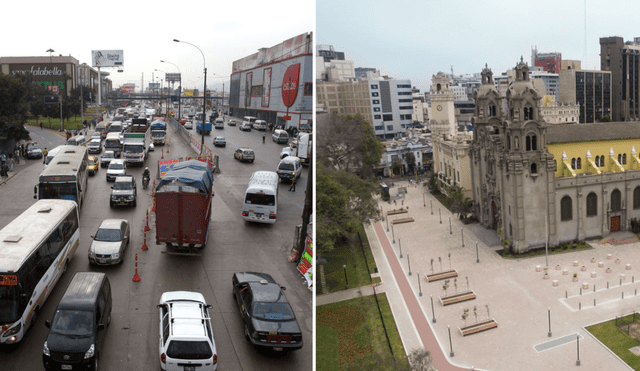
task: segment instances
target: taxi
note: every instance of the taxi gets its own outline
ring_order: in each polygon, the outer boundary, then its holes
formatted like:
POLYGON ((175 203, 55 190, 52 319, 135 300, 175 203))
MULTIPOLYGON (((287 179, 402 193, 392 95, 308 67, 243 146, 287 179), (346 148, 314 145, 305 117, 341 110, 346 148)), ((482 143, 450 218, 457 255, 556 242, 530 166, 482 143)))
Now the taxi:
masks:
POLYGON ((98 172, 100 167, 100 163, 98 157, 96 156, 88 156, 88 164, 87 168, 90 175, 94 175, 98 172))

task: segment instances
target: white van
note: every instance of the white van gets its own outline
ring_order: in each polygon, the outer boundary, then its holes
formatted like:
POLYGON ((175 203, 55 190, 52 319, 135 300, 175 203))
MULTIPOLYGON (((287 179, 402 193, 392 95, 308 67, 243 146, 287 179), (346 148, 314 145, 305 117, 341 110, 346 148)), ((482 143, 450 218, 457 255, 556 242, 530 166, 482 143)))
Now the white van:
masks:
POLYGON ((278 192, 278 173, 270 171, 255 171, 251 177, 245 195, 243 203, 242 216, 245 221, 264 223, 276 223, 278 192))
POLYGON ((267 129, 267 122, 263 120, 256 120, 254 124, 253 123, 253 128, 257 130, 261 130, 263 131, 267 129))
POLYGON ((292 181, 297 180, 300 176, 302 168, 302 163, 300 158, 295 156, 287 156, 280 161, 277 168, 277 174, 281 180, 288 179, 286 180, 292 181))
POLYGON ((67 145, 77 146, 81 146, 85 144, 86 142, 86 138, 82 135, 77 135, 72 137, 67 141, 67 145))
POLYGON ((272 135, 272 140, 277 143, 288 143, 289 137, 288 133, 285 130, 279 129, 275 130, 272 135))
POLYGON ((65 145, 60 145, 62 146, 58 146, 49 151, 45 159, 44 160, 44 168, 46 168, 51 161, 55 156, 61 149, 65 145))

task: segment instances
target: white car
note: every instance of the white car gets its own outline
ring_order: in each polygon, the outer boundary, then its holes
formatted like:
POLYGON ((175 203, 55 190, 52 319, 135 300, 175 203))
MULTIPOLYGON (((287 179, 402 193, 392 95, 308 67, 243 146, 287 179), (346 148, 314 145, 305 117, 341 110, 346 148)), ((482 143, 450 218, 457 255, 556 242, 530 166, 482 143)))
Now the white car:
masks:
POLYGON ((130 233, 129 222, 124 219, 105 219, 94 236, 92 236, 92 241, 89 249, 88 256, 90 264, 103 265, 109 265, 123 263, 124 252, 130 241, 130 233))
POLYGON ((210 318, 208 311, 213 306, 207 305, 203 295, 197 292, 181 291, 163 292, 158 305, 159 313, 159 352, 161 369, 169 371, 216 371, 218 358, 210 318))
POLYGON ((188 121, 183 125, 184 127, 184 128, 189 130, 193 129, 193 125, 192 122, 188 121))
POLYGON ((125 175, 126 171, 126 165, 124 159, 113 159, 109 164, 106 174, 107 181, 115 181, 115 178, 119 176, 125 175))

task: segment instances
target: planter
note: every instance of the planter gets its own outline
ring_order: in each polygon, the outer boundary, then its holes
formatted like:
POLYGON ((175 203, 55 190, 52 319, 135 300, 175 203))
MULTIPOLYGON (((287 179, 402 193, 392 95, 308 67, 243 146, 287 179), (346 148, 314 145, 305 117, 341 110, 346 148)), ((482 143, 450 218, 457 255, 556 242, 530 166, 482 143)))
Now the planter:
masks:
POLYGON ((458 277, 458 274, 456 270, 452 270, 450 271, 442 272, 429 275, 426 276, 426 280, 429 282, 432 282, 446 279, 458 277))
POLYGON ((462 328, 458 328, 461 335, 464 336, 470 335, 484 331, 494 328, 497 328, 498 324, 493 318, 489 320, 472 325, 463 327, 462 328))
POLYGON ((404 213, 408 213, 408 209, 395 209, 397 210, 393 210, 387 211, 387 215, 395 215, 404 213))
POLYGON ((578 278, 577 277, 573 277, 572 281, 575 282, 579 281, 578 280, 578 278))
POLYGON ((392 221, 392 224, 396 224, 412 222, 414 221, 414 218, 412 217, 407 217, 409 218, 404 218, 396 219, 392 221))
POLYGON ((476 299, 476 294, 472 291, 468 291, 470 292, 467 292, 450 296, 443 297, 439 297, 440 302, 442 306, 445 306, 465 301, 472 300, 476 299))

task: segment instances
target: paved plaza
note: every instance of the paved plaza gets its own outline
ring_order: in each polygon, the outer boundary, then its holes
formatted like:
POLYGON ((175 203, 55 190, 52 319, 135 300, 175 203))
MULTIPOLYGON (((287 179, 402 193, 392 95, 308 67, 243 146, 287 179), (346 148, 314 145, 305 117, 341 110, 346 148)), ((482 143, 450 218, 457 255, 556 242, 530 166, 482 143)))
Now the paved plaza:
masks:
POLYGON ((640 242, 629 232, 613 233, 602 241, 590 241, 594 249, 550 255, 548 259, 548 279, 544 279, 545 256, 505 260, 495 252, 502 248, 495 232, 486 230, 478 224, 465 225, 440 204, 423 186, 404 182, 389 190, 393 195, 401 185, 408 187, 405 199, 394 204, 380 201, 382 212, 408 207, 408 213, 393 215, 383 221, 367 226, 366 231, 383 281, 381 285, 387 294, 406 350, 424 346, 433 353, 435 367, 440 370, 460 368, 483 370, 563 370, 577 368, 584 370, 630 370, 627 366, 585 330, 586 326, 632 313, 640 303, 637 293, 640 289, 640 242), (427 282, 426 275, 451 269, 458 273, 456 284, 450 279, 447 295, 473 290, 477 299, 444 306, 440 304, 439 297, 444 296, 443 281, 427 282), (492 318, 499 324, 497 328, 463 337, 457 329, 465 325, 462 316, 464 308, 469 309, 466 325, 492 318), (414 218, 413 222, 392 225, 393 219, 414 218), (576 336, 580 337, 580 366, 576 366, 577 354, 576 336), (432 323, 431 295, 433 299, 436 323, 432 323), (454 356, 450 358, 449 325, 451 329, 451 340, 454 356), (440 349, 427 337, 432 332, 440 349), (403 273, 394 273, 393 266, 400 266, 403 273), (410 294, 403 293, 403 286, 411 287, 410 294), (415 313, 416 299, 421 313, 415 313), (549 336, 549 312, 551 320, 551 336, 549 336), (577 273, 577 283, 573 279, 573 273, 577 273), (445 365, 446 359, 452 366, 445 365))

